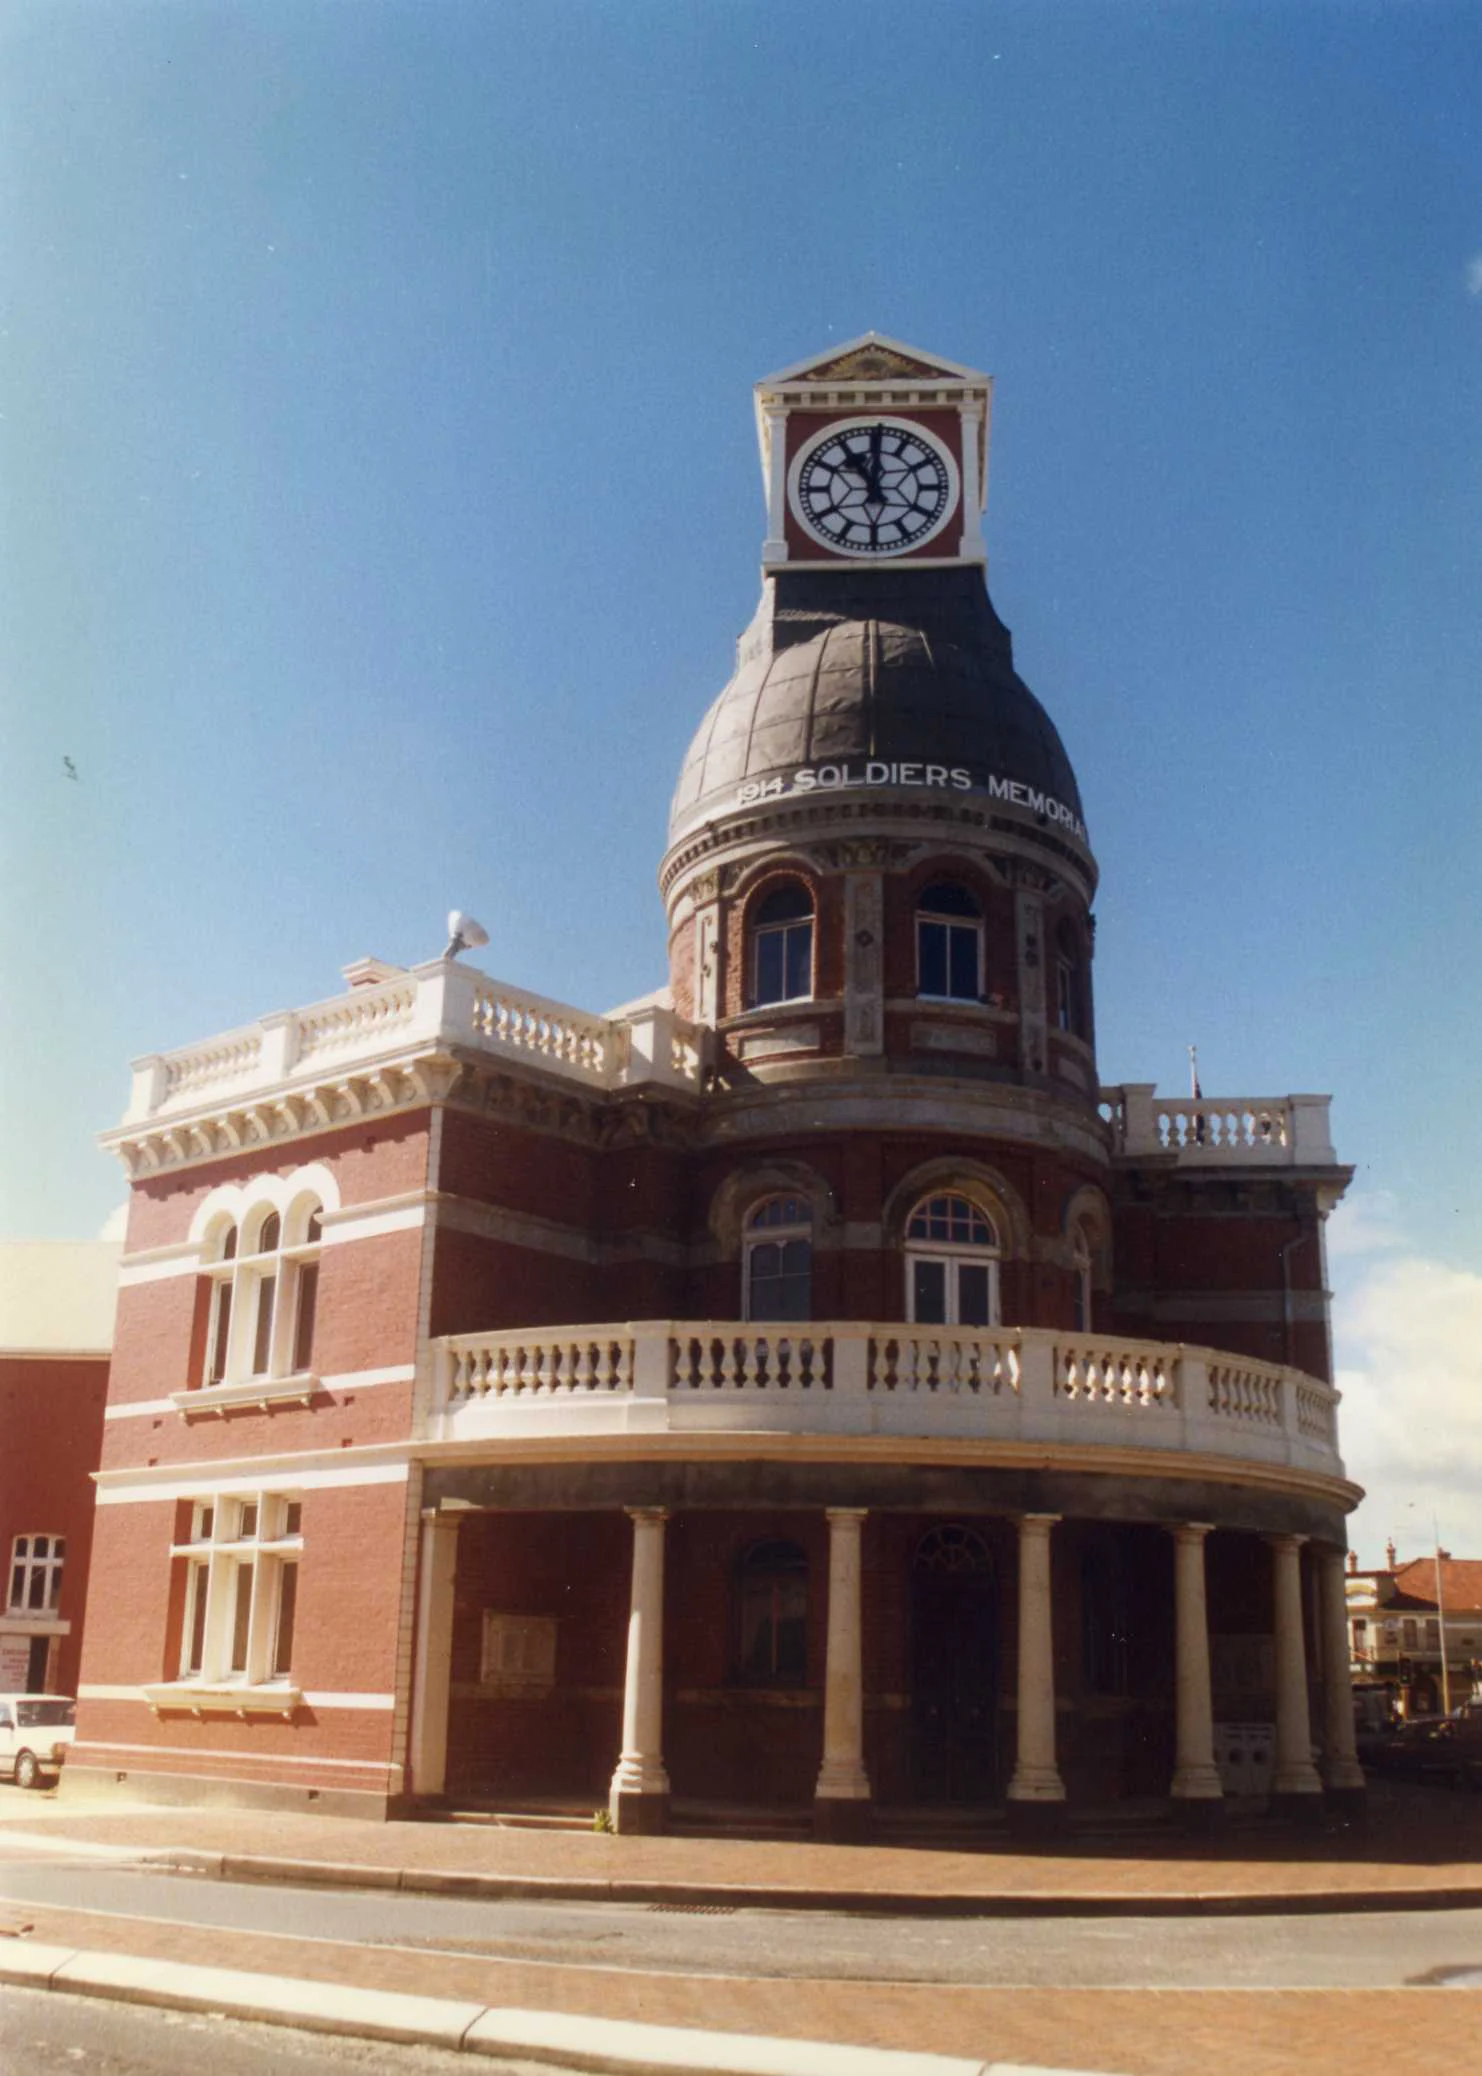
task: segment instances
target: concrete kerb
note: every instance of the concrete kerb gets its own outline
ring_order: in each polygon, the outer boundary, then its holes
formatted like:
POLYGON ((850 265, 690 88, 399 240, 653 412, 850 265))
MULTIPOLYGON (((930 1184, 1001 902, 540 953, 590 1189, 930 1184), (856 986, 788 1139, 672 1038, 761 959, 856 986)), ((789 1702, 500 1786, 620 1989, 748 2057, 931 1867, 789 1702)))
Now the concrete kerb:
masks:
POLYGON ((339 1986, 321 1982, 51 1946, 18 1944, 0 1949, 0 1984, 216 2014, 242 2020, 475 2054, 512 2056, 571 2069, 612 2072, 612 2076, 1094 2076, 1094 2072, 1058 2071, 931 2054, 640 2024, 339 1986))
POLYGON ((838 1914, 938 1918, 1309 1915, 1482 1908, 1482 1881, 1397 1888, 1164 1892, 1110 1891, 1003 1891, 994 1893, 857 1890, 457 1872, 205 1852, 187 1848, 141 1848, 129 1856, 154 1870, 248 1883, 392 1891, 490 1901, 622 1903, 652 1907, 698 1907, 830 1912, 838 1914))

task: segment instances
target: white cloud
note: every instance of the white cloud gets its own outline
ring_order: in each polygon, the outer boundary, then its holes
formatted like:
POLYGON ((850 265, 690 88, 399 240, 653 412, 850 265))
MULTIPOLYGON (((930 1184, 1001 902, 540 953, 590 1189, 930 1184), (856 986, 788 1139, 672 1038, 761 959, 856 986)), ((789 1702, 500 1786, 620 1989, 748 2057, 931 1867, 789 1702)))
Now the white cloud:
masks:
POLYGON ((1482 297, 1482 254, 1478 254, 1468 261, 1465 271, 1466 288, 1469 294, 1474 297, 1482 297))
POLYGON ((1430 1548, 1435 1519, 1444 1545, 1459 1556, 1482 1557, 1482 1276, 1407 1253, 1375 1260, 1356 1275, 1335 1308, 1342 1447, 1349 1474, 1368 1491, 1349 1531, 1365 1562, 1381 1561, 1384 1543, 1393 1536, 1403 1558, 1430 1548))
POLYGON ((125 1202, 117 1207, 108 1217, 99 1231, 97 1239, 113 1242, 121 1242, 125 1239, 129 1205, 125 1202))
POLYGON ((1380 1189, 1355 1191, 1346 1196, 1330 1216, 1326 1228, 1326 1249, 1329 1261, 1360 1259, 1402 1248, 1406 1238, 1401 1221, 1398 1200, 1392 1192, 1380 1189))

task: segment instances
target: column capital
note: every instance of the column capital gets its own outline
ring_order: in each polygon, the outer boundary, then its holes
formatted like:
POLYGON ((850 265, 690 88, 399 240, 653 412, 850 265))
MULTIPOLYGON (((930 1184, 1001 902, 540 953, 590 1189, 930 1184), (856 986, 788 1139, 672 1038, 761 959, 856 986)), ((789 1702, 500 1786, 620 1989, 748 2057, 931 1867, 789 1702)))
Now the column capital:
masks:
POLYGON ((1026 1512, 1016 1517, 1018 1527, 1021 1532, 1030 1532, 1048 1536, 1051 1529, 1061 1521, 1063 1517, 1057 1513, 1026 1512))
POLYGON ((1278 1552, 1298 1552, 1310 1539, 1307 1535, 1296 1533, 1275 1533, 1265 1535, 1263 1539, 1272 1550, 1278 1552))
POLYGON ((661 1525, 670 1518, 670 1509, 666 1507, 637 1507, 624 1510, 635 1524, 642 1523, 661 1525))
POLYGON ((1163 1524, 1167 1532, 1180 1544, 1195 1543, 1202 1543, 1205 1538, 1214 1531, 1215 1524, 1204 1522, 1170 1522, 1163 1524))
POLYGON ((831 1523, 862 1523, 867 1516, 870 1510, 866 1508, 848 1507, 829 1507, 824 1510, 826 1519, 831 1523))

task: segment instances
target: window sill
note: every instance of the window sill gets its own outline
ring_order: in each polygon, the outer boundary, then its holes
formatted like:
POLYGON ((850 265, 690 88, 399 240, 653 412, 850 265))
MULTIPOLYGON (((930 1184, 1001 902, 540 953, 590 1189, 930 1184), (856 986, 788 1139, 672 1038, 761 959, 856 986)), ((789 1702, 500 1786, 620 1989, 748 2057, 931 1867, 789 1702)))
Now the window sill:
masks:
POLYGON ((308 1405, 321 1389, 318 1376, 305 1372, 286 1377, 261 1377, 240 1381, 231 1381, 173 1392, 170 1397, 177 1411, 187 1418, 217 1415, 244 1408, 265 1411, 278 1404, 308 1405))
POLYGON ((288 1718, 302 1705, 302 1690, 293 1684, 257 1684, 187 1680, 144 1686, 143 1694, 153 1712, 176 1711, 202 1716, 209 1714, 228 1714, 237 1716, 272 1715, 288 1718))

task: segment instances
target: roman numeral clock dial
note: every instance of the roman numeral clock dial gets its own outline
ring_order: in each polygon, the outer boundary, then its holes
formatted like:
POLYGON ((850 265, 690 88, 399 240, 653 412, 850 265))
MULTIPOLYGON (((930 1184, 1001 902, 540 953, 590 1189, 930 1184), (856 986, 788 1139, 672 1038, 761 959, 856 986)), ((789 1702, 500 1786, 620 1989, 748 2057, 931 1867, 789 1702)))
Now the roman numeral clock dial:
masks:
POLYGON ((843 555, 867 558, 896 556, 927 543, 944 528, 958 500, 958 474, 950 452, 923 428, 907 421, 874 417, 832 426, 803 445, 789 471, 789 499, 796 519, 816 542, 843 555))

